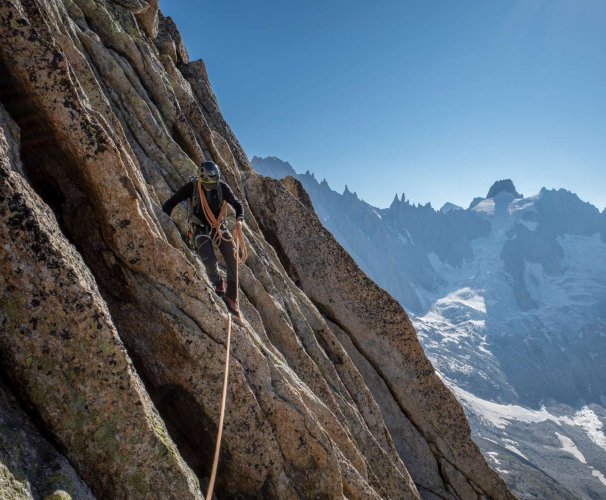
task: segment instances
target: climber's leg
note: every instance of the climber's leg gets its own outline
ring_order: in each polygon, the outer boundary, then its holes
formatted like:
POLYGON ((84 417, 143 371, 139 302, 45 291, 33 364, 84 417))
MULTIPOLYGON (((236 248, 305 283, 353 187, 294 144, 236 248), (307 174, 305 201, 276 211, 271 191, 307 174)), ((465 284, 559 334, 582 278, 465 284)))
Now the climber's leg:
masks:
POLYGON ((232 235, 227 231, 223 232, 224 237, 220 243, 219 248, 225 260, 226 266, 227 290, 225 295, 235 301, 236 301, 238 296, 238 274, 237 260, 235 254, 235 247, 232 235))
POLYGON ((220 243, 219 248, 225 260, 226 265, 227 283, 227 291, 224 300, 230 312, 239 317, 238 296, 238 272, 237 259, 235 253, 235 245, 232 236, 228 231, 224 231, 224 238, 220 243))
POLYGON ((219 269, 217 259, 213 247, 211 236, 209 233, 205 233, 202 228, 197 226, 194 233, 194 248, 205 266, 208 278, 215 286, 222 281, 219 273, 219 269))

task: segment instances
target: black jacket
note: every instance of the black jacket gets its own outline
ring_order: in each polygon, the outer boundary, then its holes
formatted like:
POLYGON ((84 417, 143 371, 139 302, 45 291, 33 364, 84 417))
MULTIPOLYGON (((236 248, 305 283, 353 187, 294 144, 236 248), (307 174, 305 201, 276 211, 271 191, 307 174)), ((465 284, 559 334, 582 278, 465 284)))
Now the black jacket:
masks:
MULTIPOLYGON (((224 200, 234 208, 236 215, 236 220, 243 220, 243 208, 242 203, 238 200, 229 186, 225 182, 220 181, 221 196, 219 196, 219 191, 215 189, 208 191, 202 190, 215 217, 219 215, 221 200, 224 200)), ((194 198, 194 190, 197 190, 197 179, 196 179, 185 184, 169 199, 162 205, 162 210, 170 216, 172 211, 176 205, 183 201, 194 198)), ((205 222, 206 220, 199 202, 193 209, 193 214, 201 221, 205 222)))

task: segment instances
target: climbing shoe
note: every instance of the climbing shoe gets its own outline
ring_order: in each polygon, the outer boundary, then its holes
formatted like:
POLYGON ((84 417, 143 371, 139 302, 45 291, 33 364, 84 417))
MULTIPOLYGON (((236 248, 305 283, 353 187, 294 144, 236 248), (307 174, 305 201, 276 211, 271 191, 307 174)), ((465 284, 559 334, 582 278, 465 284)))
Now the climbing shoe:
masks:
POLYGON ((222 278, 217 282, 215 284, 215 293, 220 297, 224 297, 224 296, 226 292, 225 283, 223 279, 222 278))
POLYGON ((223 298, 223 299, 228 309, 234 316, 238 317, 240 316, 240 312, 238 306, 237 301, 227 296, 223 298))

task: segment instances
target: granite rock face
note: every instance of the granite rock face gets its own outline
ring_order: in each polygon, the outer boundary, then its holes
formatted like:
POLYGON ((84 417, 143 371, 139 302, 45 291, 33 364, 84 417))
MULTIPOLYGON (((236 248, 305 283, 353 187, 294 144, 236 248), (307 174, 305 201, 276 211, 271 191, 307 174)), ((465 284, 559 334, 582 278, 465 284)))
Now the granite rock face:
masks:
POLYGON ((42 437, 4 384, 0 380, 0 488, 3 498, 19 499, 48 498, 76 498, 91 500, 95 498, 66 459, 49 443, 42 437))
MULTIPOLYGON (((315 498, 511 498, 510 494, 473 445, 461 408, 433 372, 402 309, 363 274, 313 217, 305 192, 294 182, 289 189, 254 174, 240 145, 221 115, 202 61, 190 61, 174 23, 159 13, 156 1, 8 0, 0 3, 0 305, 0 374, 35 426, 72 466, 77 489, 70 496, 112 498, 199 498, 212 458, 222 382, 227 313, 181 236, 186 230, 183 207, 174 212, 175 225, 161 211, 159 206, 195 172, 195 165, 206 158, 218 162, 228 183, 245 204, 250 258, 240 272, 242 323, 234 324, 227 411, 217 489, 218 497, 315 498)), ((6 477, 17 478, 19 465, 6 459, 6 477)), ((0 485, 0 496, 12 495, 13 482, 0 485)), ((34 479, 27 479, 31 492, 36 487, 34 479)))
POLYGON ((108 495, 129 496, 154 491, 179 494, 186 498, 197 497, 197 480, 178 454, 135 371, 120 339, 93 277, 80 256, 61 233, 53 214, 20 174, 11 167, 6 150, 10 146, 0 130, 0 234, 3 244, 0 260, 0 325, 0 362, 8 378, 47 430, 52 434, 93 490, 108 495))

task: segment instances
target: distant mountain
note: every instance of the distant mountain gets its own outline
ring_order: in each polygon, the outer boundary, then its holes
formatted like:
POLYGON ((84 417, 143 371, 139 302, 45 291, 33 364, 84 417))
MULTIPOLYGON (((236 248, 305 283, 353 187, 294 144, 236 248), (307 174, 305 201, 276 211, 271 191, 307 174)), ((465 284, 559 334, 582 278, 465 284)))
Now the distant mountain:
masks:
POLYGON ((494 465, 519 495, 530 498, 538 483, 545 499, 551 486, 559 482, 583 498, 606 497, 606 437, 602 429, 606 420, 606 270, 606 214, 567 190, 542 190, 534 196, 523 197, 510 179, 495 181, 485 197, 476 197, 467 209, 449 205, 436 212, 429 204, 416 206, 397 194, 389 208, 379 209, 367 204, 347 188, 342 195, 330 189, 325 180, 318 182, 313 173, 299 174, 287 163, 275 158, 253 158, 252 164, 260 173, 276 177, 293 176, 304 185, 321 220, 368 274, 402 303, 410 313, 426 352, 443 378, 451 385, 467 409, 478 443, 494 465), (529 473, 539 466, 541 474, 529 473))
POLYGON ((288 163, 276 157, 272 157, 260 158, 255 156, 251 161, 262 169, 262 174, 273 178, 280 179, 289 176, 296 177, 297 174, 293 167, 288 163))
POLYGON ((361 200, 346 187, 342 195, 333 191, 325 180, 318 182, 313 173, 297 174, 289 164, 275 157, 263 158, 253 157, 251 163, 260 173, 277 178, 294 176, 302 183, 312 199, 316 212, 324 224, 356 260, 363 270, 411 311, 421 312, 429 305, 425 299, 425 291, 437 291, 444 282, 431 265, 429 255, 433 252, 445 261, 455 265, 471 255, 471 240, 489 232, 490 224, 477 214, 463 210, 444 213, 436 212, 429 204, 424 206, 410 204, 403 193, 401 199, 396 195, 390 208, 386 210, 377 209, 361 200))
POLYGON ((508 193, 512 195, 516 198, 523 198, 523 196, 518 193, 511 179, 505 179, 497 181, 492 185, 487 194, 486 198, 492 198, 496 197, 499 193, 508 193))
POLYGON ((450 202, 447 202, 440 208, 440 212, 445 213, 447 213, 454 210, 462 210, 463 208, 450 202))

